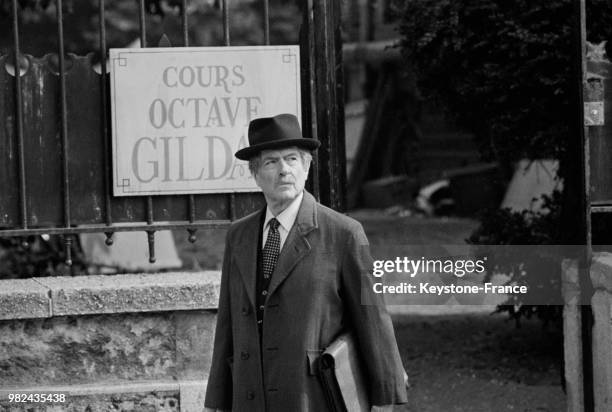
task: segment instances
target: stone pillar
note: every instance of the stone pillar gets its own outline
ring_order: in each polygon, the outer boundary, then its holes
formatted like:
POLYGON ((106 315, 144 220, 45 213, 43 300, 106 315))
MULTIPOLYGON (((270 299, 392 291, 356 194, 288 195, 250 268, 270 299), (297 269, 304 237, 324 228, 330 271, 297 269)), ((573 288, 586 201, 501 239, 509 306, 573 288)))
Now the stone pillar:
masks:
POLYGON ((593 366, 594 400, 596 411, 612 411, 612 253, 594 253, 590 271, 590 276, 595 292, 592 298, 592 306, 594 321, 592 340, 593 366))
POLYGON ((583 364, 582 349, 581 326, 580 295, 578 262, 575 260, 567 259, 562 262, 563 297, 564 301, 563 320, 564 352, 564 365, 565 369, 564 374, 566 384, 567 404, 567 412, 582 412, 584 403, 583 384, 583 364))

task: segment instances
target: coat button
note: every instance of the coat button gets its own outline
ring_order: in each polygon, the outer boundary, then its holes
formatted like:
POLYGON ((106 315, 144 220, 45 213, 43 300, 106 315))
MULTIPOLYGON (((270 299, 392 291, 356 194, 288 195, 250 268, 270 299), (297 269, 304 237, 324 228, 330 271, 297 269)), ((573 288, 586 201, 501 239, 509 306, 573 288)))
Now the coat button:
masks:
POLYGON ((255 394, 251 391, 248 391, 247 394, 247 399, 249 400, 253 400, 255 398, 255 394))
POLYGON ((241 352, 241 356, 240 354, 242 360, 246 360, 249 359, 249 353, 247 352, 241 352))
POLYGON ((242 310, 242 314, 243 316, 247 316, 249 313, 249 308, 245 307, 243 307, 242 310))

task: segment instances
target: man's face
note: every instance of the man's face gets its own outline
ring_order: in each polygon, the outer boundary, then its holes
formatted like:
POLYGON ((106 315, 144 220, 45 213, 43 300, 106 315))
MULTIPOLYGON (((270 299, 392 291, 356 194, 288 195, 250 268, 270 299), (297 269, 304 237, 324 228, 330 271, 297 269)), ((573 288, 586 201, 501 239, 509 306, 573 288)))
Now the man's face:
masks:
POLYGON ((268 203, 286 206, 300 194, 304 188, 305 182, 307 178, 310 164, 306 164, 297 147, 291 147, 286 149, 272 150, 264 150, 261 154, 261 161, 258 170, 254 176, 256 183, 262 190, 268 203))

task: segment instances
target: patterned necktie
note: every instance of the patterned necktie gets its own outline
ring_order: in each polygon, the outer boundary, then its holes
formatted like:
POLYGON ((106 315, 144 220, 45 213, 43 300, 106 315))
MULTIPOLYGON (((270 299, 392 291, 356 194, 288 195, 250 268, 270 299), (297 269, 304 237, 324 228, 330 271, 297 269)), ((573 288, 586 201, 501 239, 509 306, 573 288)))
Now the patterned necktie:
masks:
POLYGON ((263 271, 264 279, 268 280, 271 276, 273 272, 277 262, 280 251, 280 234, 278 230, 279 224, 278 220, 276 218, 272 218, 269 222, 269 228, 266 243, 264 247, 262 256, 263 260, 263 271))

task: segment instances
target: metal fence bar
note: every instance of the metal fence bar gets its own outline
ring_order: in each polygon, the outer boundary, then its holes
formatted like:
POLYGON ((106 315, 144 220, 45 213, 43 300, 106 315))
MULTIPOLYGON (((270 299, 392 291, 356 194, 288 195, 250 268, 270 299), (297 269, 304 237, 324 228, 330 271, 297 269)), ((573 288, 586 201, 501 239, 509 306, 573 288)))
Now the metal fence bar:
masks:
MULTIPOLYGON (((145 7, 144 0, 139 0, 139 16, 140 38, 140 44, 141 48, 146 48, 146 32, 145 11, 145 7)), ((146 218, 149 225, 153 223, 153 202, 151 196, 147 196, 145 200, 146 200, 146 218)))
MULTIPOLYGON (((56 7, 56 11, 58 38, 59 69, 60 89, 61 119, 62 166, 63 186, 64 223, 66 228, 71 227, 70 204, 70 188, 68 162, 68 138, 67 115, 66 80, 66 73, 63 21, 63 4, 62 0, 57 0, 56 7)), ((72 249, 72 234, 67 233, 64 237, 65 254, 66 252, 65 262, 69 267, 72 263, 71 253, 72 249)))
MULTIPOLYGON (((149 262, 154 263, 155 261, 155 230, 150 230, 154 220, 153 201, 152 196, 146 196, 146 216, 148 229, 146 230, 149 250, 149 262)), ((147 44, 146 39, 145 5, 143 0, 139 0, 139 14, 140 36, 140 42, 141 48, 145 48, 147 44)))
POLYGON ((195 198, 194 195, 190 195, 188 196, 189 206, 188 210, 189 216, 189 221, 194 223, 196 216, 195 198))
POLYGON ((188 26, 187 5, 187 0, 182 0, 181 4, 182 12, 182 23, 183 39, 183 43, 185 47, 188 47, 189 40, 188 31, 188 26))
POLYGON ((224 41, 226 46, 230 46, 230 34, 229 27, 230 23, 229 18, 229 9, 228 11, 229 4, 229 0, 222 0, 223 18, 224 41))
POLYGON ((68 159, 68 142, 67 137, 68 133, 67 122, 66 76, 63 22, 63 4, 62 0, 57 0, 56 10, 58 37, 59 69, 60 89, 61 111, 61 131, 62 153, 63 190, 64 212, 65 227, 70 227, 71 223, 70 208, 70 191, 69 182, 68 159))
MULTIPOLYGON (((236 193, 229 193, 228 219, 218 220, 197 220, 196 195, 187 195, 189 210, 188 216, 182 217, 183 221, 167 223, 155 222, 154 204, 152 195, 145 197, 145 216, 138 217, 139 225, 126 227, 113 220, 112 165, 109 156, 112 146, 109 124, 110 116, 108 110, 109 103, 107 82, 109 78, 106 68, 108 62, 106 33, 105 0, 98 0, 99 22, 100 76, 101 130, 105 151, 103 155, 105 211, 104 221, 72 227, 71 198, 76 198, 79 192, 70 186, 69 149, 68 126, 67 89, 67 63, 66 58, 63 19, 63 0, 56 0, 60 104, 61 122, 60 137, 62 162, 63 216, 64 224, 52 227, 29 229, 28 222, 24 137, 23 82, 19 75, 21 59, 18 18, 20 0, 12 0, 14 28, 16 106, 15 111, 16 119, 15 132, 19 157, 20 203, 22 224, 13 230, 0 230, 0 237, 21 236, 45 234, 56 234, 65 236, 67 263, 71 260, 71 245, 76 234, 85 233, 104 232, 107 236, 107 243, 111 245, 113 232, 130 231, 145 231, 148 235, 151 261, 155 260, 154 237, 156 231, 161 230, 187 229, 191 235, 199 228, 226 228, 236 217, 239 207, 236 193)), ((139 31, 141 48, 147 47, 146 28, 146 0, 138 0, 139 31)), ((229 0, 221 0, 223 24, 223 39, 225 46, 230 46, 230 7, 229 0)), ((270 9, 269 0, 264 0, 263 9, 264 43, 270 44, 270 9)), ((184 46, 189 46, 188 16, 187 10, 188 0, 181 0, 182 8, 182 34, 184 46)))
MULTIPOLYGON (((187 6, 187 0, 182 0, 182 19, 183 41, 183 45, 188 48, 189 45, 188 25, 187 6)), ((188 195, 188 208, 189 220, 191 223, 195 221, 196 214, 195 199, 194 195, 188 195)), ((189 241, 193 243, 196 240, 195 235, 195 231, 190 232, 189 241)))
POLYGON ((269 4, 269 0, 265 0, 263 1, 264 9, 264 43, 266 45, 270 45, 270 25, 269 4))
POLYGON ((236 204, 235 193, 231 193, 230 195, 229 204, 229 212, 230 220, 233 221, 236 219, 236 204))
POLYGON ((155 252, 155 231, 153 230, 148 230, 147 232, 146 230, 149 252, 149 262, 151 263, 155 263, 156 259, 155 252))
POLYGON ((104 148, 106 152, 103 153, 104 167, 105 206, 105 221, 108 226, 112 226, 112 210, 110 192, 111 192, 110 177, 111 173, 108 158, 108 153, 111 153, 111 149, 110 140, 108 134, 107 90, 107 74, 106 67, 107 65, 106 50, 105 5, 104 0, 99 0, 99 38, 101 74, 101 94, 102 116, 101 130, 104 141, 104 148))
MULTIPOLYGON (((225 46, 230 46, 229 13, 228 5, 229 0, 223 0, 222 4, 223 6, 223 22, 224 40, 225 46)), ((236 198, 235 193, 231 193, 229 199, 229 214, 232 221, 236 219, 236 198)))
POLYGON ((154 221, 153 206, 153 201, 152 196, 148 196, 146 197, 147 213, 147 224, 151 225, 154 221))
POLYGON ((146 34, 145 11, 145 7, 144 0, 139 0, 139 16, 140 38, 140 47, 143 48, 147 47, 146 42, 146 34))
MULTIPOLYGON (((152 225, 143 224, 135 225, 116 225, 112 226, 112 230, 116 232, 150 231, 152 228, 154 231, 169 230, 179 230, 199 228, 216 229, 223 229, 228 227, 232 222, 230 219, 221 220, 199 221, 192 223, 185 222, 181 223, 155 223, 152 225)), ((0 230, 0 238, 6 237, 23 236, 31 236, 47 234, 52 235, 60 234, 67 235, 71 235, 83 233, 98 233, 105 232, 110 227, 103 225, 86 225, 68 228, 60 227, 37 228, 0 230)))
MULTIPOLYGON (((316 83, 315 52, 314 18, 313 11, 314 5, 312 0, 307 0, 303 9, 305 26, 307 27, 306 38, 306 45, 307 49, 305 52, 307 57, 308 79, 307 100, 310 106, 311 122, 310 126, 311 132, 311 137, 316 140, 319 140, 318 132, 316 83)), ((313 179, 313 194, 316 199, 320 200, 319 164, 319 158, 318 151, 313 152, 313 161, 314 167, 311 167, 313 179)))
POLYGON ((22 90, 19 59, 20 57, 20 45, 18 21, 18 7, 17 0, 12 0, 13 19, 14 55, 15 91, 16 128, 18 157, 19 161, 18 171, 19 175, 19 205, 22 228, 27 229, 28 225, 27 219, 26 198, 25 166, 23 126, 23 113, 22 90))
POLYGON ((72 234, 67 234, 64 239, 65 251, 66 255, 65 259, 65 263, 69 266, 73 265, 72 264, 72 234))

